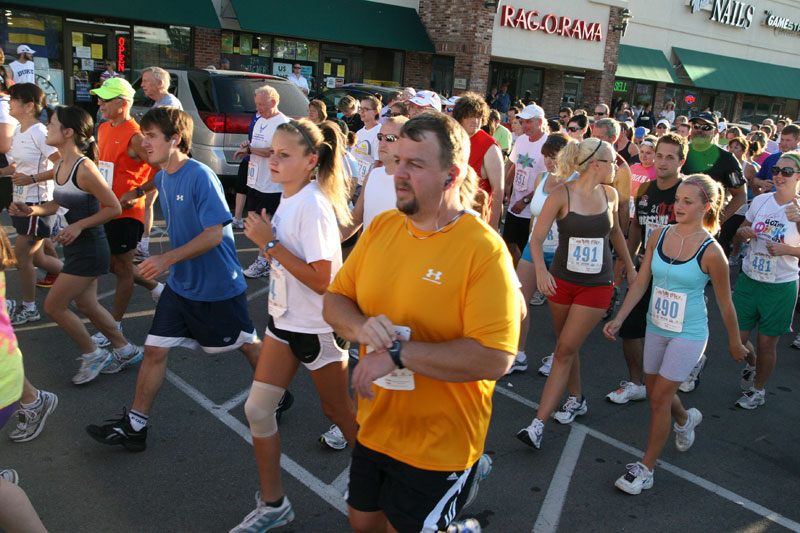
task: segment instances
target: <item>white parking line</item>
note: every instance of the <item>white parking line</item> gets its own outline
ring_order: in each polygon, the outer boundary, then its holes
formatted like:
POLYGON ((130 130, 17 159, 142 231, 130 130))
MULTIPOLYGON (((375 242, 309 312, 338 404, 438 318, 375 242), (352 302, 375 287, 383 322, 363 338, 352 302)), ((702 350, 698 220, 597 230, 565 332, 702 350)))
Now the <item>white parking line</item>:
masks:
MULTIPOLYGON (((658 459, 657 466, 679 477, 713 493, 767 519, 791 530, 800 533, 800 523, 792 520, 755 502, 735 493, 716 484, 664 461, 658 459)), ((627 444, 605 434, 573 421, 573 426, 582 428, 587 434, 636 457, 644 456, 643 452, 627 444)), ((501 386, 496 386, 495 391, 517 402, 537 410, 538 404, 518 394, 507 390, 501 386)))
POLYGON ((565 502, 572 475, 578 461, 587 432, 583 427, 573 425, 541 507, 532 531, 536 533, 549 533, 557 531, 561 513, 565 502))
POLYGON ((228 412, 242 403, 245 402, 250 392, 250 388, 248 387, 232 398, 223 403, 215 407, 223 411, 228 412))

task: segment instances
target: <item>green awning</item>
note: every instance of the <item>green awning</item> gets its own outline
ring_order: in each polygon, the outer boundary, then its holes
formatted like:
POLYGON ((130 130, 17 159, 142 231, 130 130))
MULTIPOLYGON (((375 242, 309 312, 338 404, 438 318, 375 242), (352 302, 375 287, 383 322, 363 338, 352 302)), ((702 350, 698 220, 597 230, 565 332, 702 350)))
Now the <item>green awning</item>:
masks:
POLYGON ((757 95, 796 99, 798 95, 797 87, 800 86, 800 69, 742 59, 679 48, 672 48, 695 86, 703 88, 757 95))
POLYGON ((214 28, 220 28, 220 22, 211 0, 129 0, 117 2, 102 2, 95 0, 71 0, 66 3, 62 0, 27 0, 20 8, 45 8, 58 10, 68 15, 73 13, 87 17, 112 17, 145 22, 214 28))
POLYGON ((364 0, 299 0, 275 2, 265 2, 261 0, 231 0, 242 30, 326 41, 334 41, 362 45, 433 53, 435 49, 415 9, 364 0))
POLYGON ((618 64, 615 77, 668 83, 678 83, 677 77, 668 60, 661 50, 657 50, 621 44, 619 47, 618 64))

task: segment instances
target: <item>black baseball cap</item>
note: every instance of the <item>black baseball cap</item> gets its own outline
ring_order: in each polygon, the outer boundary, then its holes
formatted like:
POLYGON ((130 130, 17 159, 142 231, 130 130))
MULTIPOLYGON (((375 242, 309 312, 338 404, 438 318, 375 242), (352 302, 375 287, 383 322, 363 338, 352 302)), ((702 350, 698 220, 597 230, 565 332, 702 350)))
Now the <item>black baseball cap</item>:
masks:
POLYGON ((706 112, 702 112, 697 115, 691 118, 690 122, 698 121, 703 121, 712 125, 716 127, 718 123, 717 117, 712 113, 706 112))

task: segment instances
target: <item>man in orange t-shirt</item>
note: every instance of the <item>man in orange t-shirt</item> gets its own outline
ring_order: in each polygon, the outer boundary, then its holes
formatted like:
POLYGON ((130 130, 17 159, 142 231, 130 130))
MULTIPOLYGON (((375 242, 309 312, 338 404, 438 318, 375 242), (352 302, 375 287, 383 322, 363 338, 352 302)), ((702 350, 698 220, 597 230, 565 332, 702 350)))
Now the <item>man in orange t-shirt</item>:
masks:
MULTIPOLYGON (((138 123, 129 115, 133 100, 134 90, 125 78, 110 78, 105 81, 102 86, 89 92, 97 97, 101 112, 106 121, 98 128, 99 169, 122 204, 123 210, 121 215, 104 226, 111 252, 110 270, 117 276, 117 284, 112 315, 122 330, 121 322, 132 295, 134 282, 150 290, 153 298, 156 302, 163 287, 162 283, 141 278, 133 262, 136 246, 143 233, 145 198, 140 186, 149 180, 152 168, 147 163, 146 153, 142 147, 142 136, 138 123), (124 203, 121 198, 127 193, 135 195, 136 199, 124 203)), ((106 336, 99 332, 91 338, 99 348, 110 344, 106 336)), ((111 363, 104 372, 119 371, 123 366, 111 363)))
POLYGON ((510 255, 501 237, 465 205, 475 188, 464 187, 470 144, 466 131, 454 120, 440 113, 424 113, 409 120, 402 128, 398 145, 398 166, 394 175, 398 208, 375 216, 325 294, 323 316, 341 337, 366 347, 351 378, 358 397, 358 432, 351 463, 348 493, 350 524, 355 531, 384 531, 390 524, 397 531, 442 531, 476 497, 478 482, 488 474, 492 463, 483 451, 488 428, 495 380, 505 375, 515 356, 522 301, 510 255))

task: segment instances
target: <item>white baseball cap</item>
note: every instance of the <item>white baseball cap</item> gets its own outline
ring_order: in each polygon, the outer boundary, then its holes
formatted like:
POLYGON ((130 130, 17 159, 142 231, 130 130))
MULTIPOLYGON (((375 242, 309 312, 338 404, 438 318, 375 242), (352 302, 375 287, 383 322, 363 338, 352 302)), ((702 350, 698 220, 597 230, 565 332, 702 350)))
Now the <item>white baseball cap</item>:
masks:
POLYGON ((657 122, 656 127, 657 127, 663 124, 668 130, 670 129, 671 125, 671 123, 666 119, 662 119, 657 122))
POLYGON ((527 106, 520 112, 515 117, 522 119, 541 118, 545 118, 545 114, 543 108, 535 104, 527 106))
POLYGON ((422 107, 429 107, 441 112, 441 100, 438 94, 432 91, 422 90, 424 91, 418 91, 416 95, 406 101, 422 107))
POLYGON ((30 54, 34 54, 37 52, 28 46, 23 44, 23 45, 18 46, 17 50, 17 54, 27 53, 30 54))
POLYGON ((459 96, 453 96, 449 98, 444 102, 449 106, 454 106, 456 103, 461 97, 459 96))

